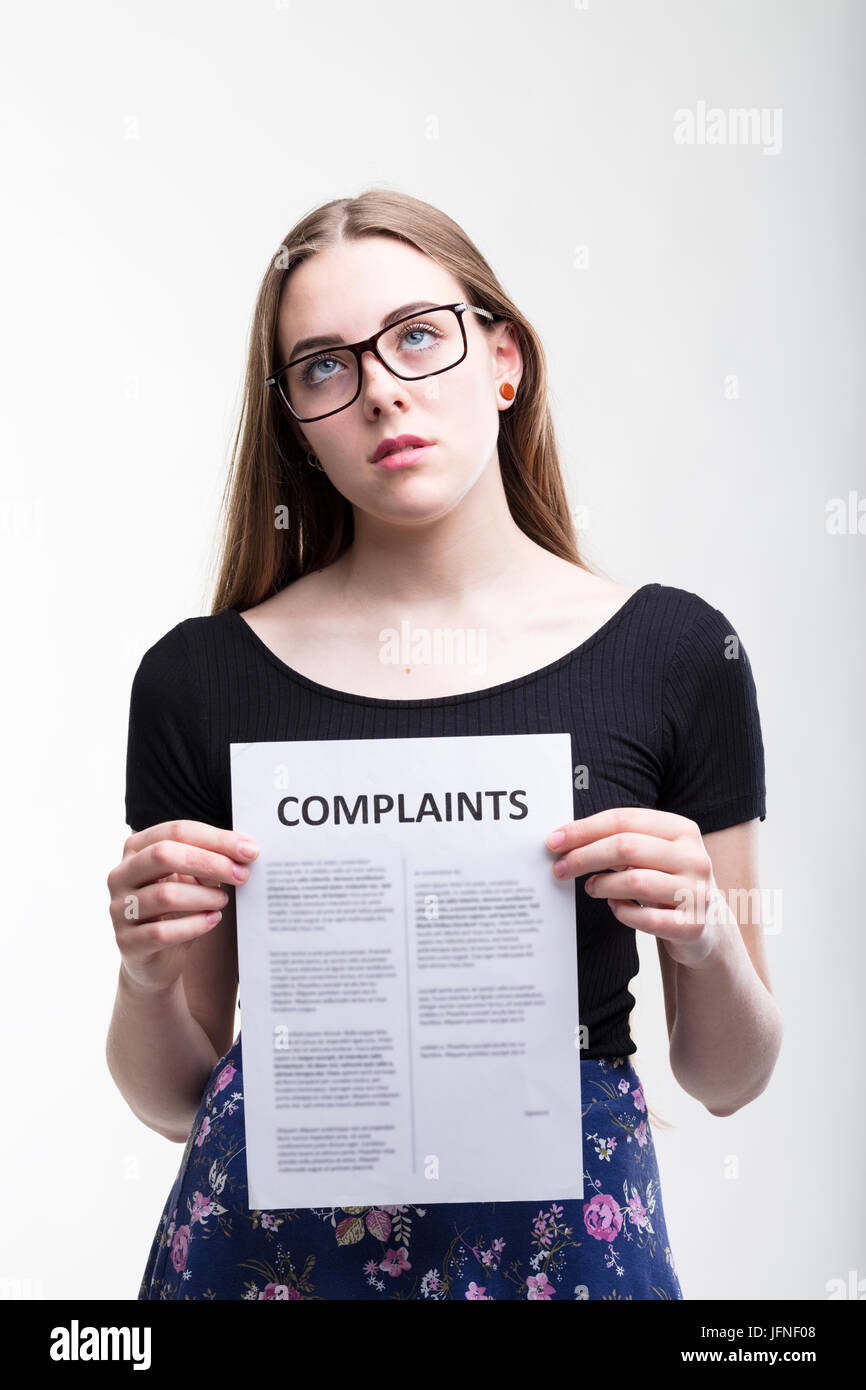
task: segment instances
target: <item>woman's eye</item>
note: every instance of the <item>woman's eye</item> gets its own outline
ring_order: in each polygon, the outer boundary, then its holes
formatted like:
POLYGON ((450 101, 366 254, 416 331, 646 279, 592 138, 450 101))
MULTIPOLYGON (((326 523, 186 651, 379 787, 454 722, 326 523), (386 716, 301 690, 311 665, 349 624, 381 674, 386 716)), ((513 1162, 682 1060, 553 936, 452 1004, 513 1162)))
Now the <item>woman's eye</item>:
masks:
MULTIPOLYGON (((326 367, 329 363, 333 366, 339 365, 334 358, 320 358, 309 364, 305 370, 304 375, 304 380, 308 382, 311 381, 313 373, 318 371, 321 367, 326 367)), ((327 372, 326 376, 334 375, 334 372, 327 372)))
POLYGON ((439 332, 431 326, 424 326, 418 325, 404 330, 402 337, 402 344, 411 348, 417 348, 423 345, 419 340, 425 338, 436 338, 442 336, 439 332))

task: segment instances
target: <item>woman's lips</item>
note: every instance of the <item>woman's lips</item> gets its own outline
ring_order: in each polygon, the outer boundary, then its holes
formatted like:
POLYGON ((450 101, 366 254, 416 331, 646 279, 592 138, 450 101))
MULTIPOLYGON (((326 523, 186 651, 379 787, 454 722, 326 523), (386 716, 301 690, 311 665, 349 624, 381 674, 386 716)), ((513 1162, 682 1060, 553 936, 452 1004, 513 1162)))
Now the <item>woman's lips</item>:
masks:
POLYGON ((413 465, 434 446, 432 444, 421 446, 411 446, 389 454, 385 455, 376 462, 376 466, 385 469, 397 469, 413 465))

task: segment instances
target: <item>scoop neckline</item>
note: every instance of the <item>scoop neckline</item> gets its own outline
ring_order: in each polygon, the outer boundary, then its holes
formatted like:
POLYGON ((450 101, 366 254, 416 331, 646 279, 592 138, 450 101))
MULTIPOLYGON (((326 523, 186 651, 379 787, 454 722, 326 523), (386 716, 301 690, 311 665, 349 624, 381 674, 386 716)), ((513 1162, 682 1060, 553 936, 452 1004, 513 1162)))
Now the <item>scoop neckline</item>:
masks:
POLYGON ((230 614, 233 622, 241 627, 259 653, 282 673, 306 689, 329 698, 354 704, 389 709, 415 709, 445 707, 502 694, 558 671, 604 638, 632 608, 641 597, 660 587, 659 582, 650 582, 641 586, 630 595, 615 613, 579 645, 555 660, 536 670, 500 683, 477 690, 453 693, 449 695, 403 699, 367 696, 327 686, 297 671, 277 656, 233 606, 223 610, 223 616, 230 614))

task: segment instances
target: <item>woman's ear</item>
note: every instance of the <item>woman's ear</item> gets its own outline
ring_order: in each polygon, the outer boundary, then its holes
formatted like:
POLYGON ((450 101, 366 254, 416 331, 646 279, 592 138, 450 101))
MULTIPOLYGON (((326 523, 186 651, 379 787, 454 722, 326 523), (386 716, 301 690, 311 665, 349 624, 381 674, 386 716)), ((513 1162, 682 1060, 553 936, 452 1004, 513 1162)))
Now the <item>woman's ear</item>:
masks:
POLYGON ((499 324, 490 332, 491 346, 491 354, 494 365, 494 378, 497 385, 502 381, 508 379, 516 390, 523 375, 523 358, 516 329, 509 320, 499 324))

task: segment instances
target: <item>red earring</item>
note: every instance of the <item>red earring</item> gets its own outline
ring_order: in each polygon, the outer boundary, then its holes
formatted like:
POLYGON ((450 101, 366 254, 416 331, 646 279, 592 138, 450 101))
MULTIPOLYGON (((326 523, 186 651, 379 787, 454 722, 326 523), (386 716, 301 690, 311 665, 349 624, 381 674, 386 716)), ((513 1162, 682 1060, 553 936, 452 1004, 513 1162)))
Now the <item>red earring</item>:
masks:
POLYGON ((509 401, 513 399, 515 394, 514 388, 510 383, 506 382, 501 384, 499 390, 503 398, 509 401))

